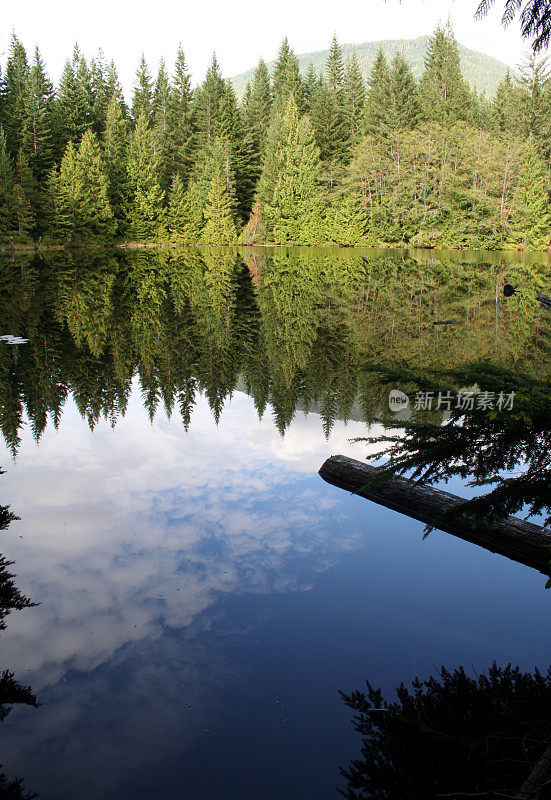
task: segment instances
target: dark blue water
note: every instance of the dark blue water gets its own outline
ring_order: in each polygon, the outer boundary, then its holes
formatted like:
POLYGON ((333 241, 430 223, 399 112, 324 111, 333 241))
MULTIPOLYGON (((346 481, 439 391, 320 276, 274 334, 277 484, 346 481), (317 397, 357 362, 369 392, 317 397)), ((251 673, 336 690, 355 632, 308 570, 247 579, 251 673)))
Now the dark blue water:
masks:
POLYGON ((367 432, 364 422, 336 423, 327 442, 317 413, 297 414, 283 438, 266 412, 261 423, 250 397, 235 391, 217 427, 204 398, 199 398, 190 431, 160 410, 151 424, 136 383, 125 415, 113 428, 104 420, 92 432, 69 400, 58 432, 49 424, 37 446, 27 425, 15 464, 2 444, 0 462, 8 471, 0 481, 0 503, 9 503, 21 517, 3 536, 4 553, 15 561, 19 587, 41 605, 12 614, 0 642, 2 664, 31 686, 43 705, 38 709, 16 707, 2 727, 2 764, 8 775, 21 777, 43 800, 185 798, 300 798, 304 800, 337 797, 341 767, 359 754, 360 741, 337 691, 361 688, 366 678, 390 695, 400 682, 462 664, 472 672, 511 661, 527 670, 548 665, 551 593, 545 591, 543 575, 436 530, 423 542, 422 524, 325 484, 316 473, 327 455, 340 452, 361 459, 369 453, 368 445, 348 441, 367 432))

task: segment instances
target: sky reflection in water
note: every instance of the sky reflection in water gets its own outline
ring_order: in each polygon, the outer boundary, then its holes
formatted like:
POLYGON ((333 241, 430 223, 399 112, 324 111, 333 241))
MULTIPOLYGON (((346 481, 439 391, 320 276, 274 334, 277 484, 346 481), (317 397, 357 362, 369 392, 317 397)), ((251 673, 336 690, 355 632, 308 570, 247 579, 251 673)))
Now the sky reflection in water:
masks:
MULTIPOLYGON (((3 725, 2 763, 8 774, 25 776, 25 784, 44 798, 230 798, 333 797, 341 780, 337 769, 357 753, 358 742, 337 691, 359 687, 366 678, 386 691, 441 664, 486 668, 492 660, 519 663, 525 670, 549 664, 550 595, 540 574, 437 531, 421 541, 423 525, 327 485, 316 474, 323 460, 336 452, 364 459, 369 447, 349 440, 367 434, 364 422, 335 420, 326 441, 320 414, 297 412, 282 438, 269 407, 260 423, 253 399, 238 390, 227 400, 217 427, 205 395, 199 393, 188 432, 175 412, 170 421, 159 407, 151 424, 135 377, 126 412, 113 428, 101 419, 92 433, 71 398, 66 404, 58 431, 48 425, 37 447, 29 425, 23 427, 17 463, 2 443, 0 462, 7 470, 0 483, 0 503, 9 503, 22 518, 4 536, 4 554, 15 561, 19 587, 41 606, 13 614, 0 641, 1 663, 32 687, 44 705, 38 710, 17 707, 3 725)), ((447 488, 465 494, 457 482, 447 488)))

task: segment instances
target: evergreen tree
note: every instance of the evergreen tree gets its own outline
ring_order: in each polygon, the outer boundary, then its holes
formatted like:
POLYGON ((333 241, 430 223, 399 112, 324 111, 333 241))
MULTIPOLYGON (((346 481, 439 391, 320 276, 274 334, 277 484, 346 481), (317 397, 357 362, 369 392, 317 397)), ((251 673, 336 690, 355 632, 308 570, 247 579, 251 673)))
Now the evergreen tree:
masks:
POLYGON ((192 108, 192 100, 191 79, 187 66, 184 53, 180 44, 177 53, 169 101, 169 169, 169 173, 178 173, 186 186, 191 171, 196 144, 195 123, 192 108))
POLYGON ((152 94, 152 87, 153 83, 144 54, 142 53, 136 75, 132 104, 132 115, 136 123, 141 115, 143 116, 148 126, 150 122, 153 110, 152 103, 153 99, 152 94))
POLYGON ((195 111, 200 137, 202 144, 208 143, 211 138, 219 134, 220 114, 220 105, 225 92, 225 84, 214 52, 211 64, 208 69, 203 83, 195 95, 195 111))
POLYGON ((391 65, 390 76, 391 105, 389 109, 389 116, 392 130, 412 130, 416 125, 420 115, 416 83, 410 67, 402 53, 398 52, 394 57, 391 65))
POLYGON ((205 224, 201 233, 201 240, 204 244, 217 245, 226 245, 235 244, 237 240, 237 232, 232 216, 230 198, 228 194, 225 179, 222 171, 217 170, 212 178, 204 210, 205 224))
POLYGON ((294 98, 290 97, 282 120, 281 137, 281 145, 275 153, 271 153, 270 157, 274 159, 277 175, 270 204, 263 209, 276 241, 281 242, 297 242, 301 240, 301 227, 308 224, 310 218, 315 211, 319 197, 318 183, 320 172, 320 164, 319 149, 315 143, 313 129, 307 116, 300 118, 294 98))
POLYGON ((53 133, 52 129, 53 123, 52 115, 54 96, 53 87, 46 73, 44 65, 37 46, 27 85, 26 98, 26 116, 27 120, 24 133, 24 151, 28 156, 30 165, 37 180, 43 181, 51 168, 53 159, 53 133))
POLYGON ((347 61, 346 68, 344 86, 344 111, 349 145, 353 146, 357 141, 360 135, 361 122, 366 96, 366 90, 357 55, 355 50, 347 61))
POLYGON ((87 85, 87 72, 85 62, 77 45, 75 45, 72 60, 65 63, 61 79, 57 101, 55 105, 56 127, 56 149, 55 158, 57 159, 69 141, 79 142, 83 134, 92 124, 92 111, 90 104, 89 84, 87 85))
POLYGON ((13 203, 13 192, 15 183, 13 172, 13 166, 8 151, 6 134, 0 125, 0 235, 4 237, 13 229, 13 220, 14 216, 13 203))
POLYGON ((159 165, 160 184, 164 191, 168 188, 170 163, 169 157, 170 143, 170 89, 168 76, 163 58, 161 58, 155 86, 153 98, 152 126, 154 133, 155 149, 159 165))
POLYGON ((108 181, 104 166, 100 148, 96 135, 88 129, 83 135, 78 151, 74 149, 72 142, 70 142, 63 157, 58 178, 53 177, 51 187, 56 195, 53 199, 56 210, 56 228, 62 231, 66 239, 79 242, 107 238, 114 233, 115 224, 109 200, 108 181))
POLYGON ((530 136, 525 147, 524 158, 514 195, 510 235, 510 241, 518 246, 530 249, 547 249, 551 242, 551 214, 549 208, 549 199, 543 166, 540 159, 532 136, 530 136))
POLYGON ((159 173, 153 133, 148 126, 148 120, 144 113, 139 115, 130 146, 128 162, 128 174, 131 203, 129 211, 129 222, 131 233, 140 238, 150 238, 161 230, 164 222, 164 212, 163 203, 164 193, 159 182, 159 173))
POLYGON ((12 156, 16 155, 24 143, 24 136, 27 120, 27 105, 26 100, 28 89, 28 83, 30 71, 25 49, 14 33, 12 33, 9 52, 5 74, 4 99, 2 106, 2 119, 8 150, 12 156))
POLYGON ((104 55, 100 48, 96 57, 92 58, 90 65, 90 86, 92 98, 92 128, 99 138, 103 132, 106 121, 107 108, 111 98, 107 83, 107 70, 104 55))
POLYGON ((128 112, 115 64, 113 60, 111 60, 107 72, 105 86, 105 96, 106 108, 108 108, 109 104, 113 98, 119 103, 125 117, 127 116, 128 112))
POLYGON ((367 133, 377 136, 386 136, 390 130, 389 113, 391 107, 392 97, 389 66, 384 52, 381 47, 377 53, 370 75, 367 96, 364 108, 364 128, 367 133))
POLYGON ((445 29, 439 26, 429 41, 425 58, 425 68, 419 86, 419 97, 422 117, 427 120, 434 120, 443 124, 448 124, 460 119, 466 119, 468 115, 468 90, 461 72, 459 49, 449 22, 445 29))
POLYGON ((258 145, 258 141, 254 135, 254 131, 245 132, 242 116, 230 81, 225 84, 225 90, 220 103, 220 132, 230 145, 230 156, 235 178, 235 190, 237 202, 237 213, 243 223, 248 218, 252 203, 255 189, 259 174, 260 155, 258 145))
POLYGON ((128 122, 125 117, 120 102, 113 96, 107 109, 105 129, 102 138, 105 168, 109 184, 109 198, 111 207, 118 224, 119 230, 123 228, 128 208, 128 198, 129 188, 127 162, 128 158, 128 122))
POLYGON ((500 83, 497 89, 493 104, 493 113, 496 127, 499 133, 507 135, 516 135, 520 134, 522 127, 522 122, 519 112, 520 103, 519 90, 514 84, 508 69, 506 76, 500 83))
POLYGON ((247 106, 247 122, 256 135, 260 152, 263 152, 264 145, 269 124, 272 102, 272 95, 268 71, 264 61, 261 58, 255 72, 247 106))
POLYGON ((273 97, 275 101, 280 101, 285 92, 285 86, 287 78, 288 67, 291 53, 287 37, 285 37, 280 47, 275 65, 273 76, 273 97))
POLYGON ((36 221, 36 217, 33 208, 37 203, 37 184, 24 151, 21 148, 15 161, 13 195, 13 214, 15 226, 19 235, 28 234, 34 226, 36 221))
POLYGON ((366 235, 367 219, 359 197, 347 193, 337 200, 327 209, 326 216, 325 228, 328 241, 341 245, 358 245, 366 235))
POLYGON ((314 98, 317 91, 320 88, 322 81, 315 68, 312 62, 309 62, 304 81, 304 90, 305 110, 307 113, 311 113, 314 98))
POLYGON ((336 35, 334 35, 331 44, 326 64, 326 81, 329 89, 337 95, 342 96, 344 85, 345 73, 342 52, 337 40, 336 35))

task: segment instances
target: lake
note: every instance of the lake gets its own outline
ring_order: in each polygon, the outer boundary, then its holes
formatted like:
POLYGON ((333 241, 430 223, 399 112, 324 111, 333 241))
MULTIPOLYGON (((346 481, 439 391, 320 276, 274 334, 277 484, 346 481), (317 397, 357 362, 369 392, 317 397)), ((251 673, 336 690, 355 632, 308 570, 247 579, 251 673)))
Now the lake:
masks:
MULTIPOLYGON (((29 338, 25 344, 0 343, 1 445, 0 501, 19 516, 2 536, 3 550, 21 592, 39 605, 12 612, 0 637, 0 665, 33 691, 41 706, 16 705, 2 725, 1 770, 46 800, 301 798, 336 798, 346 782, 338 770, 360 755, 361 742, 339 693, 361 688, 367 679, 391 698, 398 684, 431 675, 442 665, 481 672, 494 662, 547 670, 550 662, 551 597, 541 573, 437 530, 423 539, 423 524, 325 483, 317 474, 326 457, 339 453, 364 461, 378 447, 355 438, 378 435, 393 416, 377 369, 439 370, 481 361, 549 381, 549 321, 532 297, 550 286, 547 256, 356 249, 257 249, 147 250, 4 257, 0 274, 0 333, 29 338), (503 298, 505 281, 523 290, 521 295, 503 298)), ((467 498, 475 490, 455 477, 446 488, 467 498)))

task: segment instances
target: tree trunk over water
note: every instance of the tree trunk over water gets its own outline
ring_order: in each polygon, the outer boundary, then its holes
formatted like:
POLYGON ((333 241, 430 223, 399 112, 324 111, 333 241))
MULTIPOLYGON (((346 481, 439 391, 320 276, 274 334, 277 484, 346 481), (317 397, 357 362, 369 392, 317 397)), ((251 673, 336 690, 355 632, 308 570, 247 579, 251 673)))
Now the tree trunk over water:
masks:
POLYGON ((356 494, 428 524, 537 570, 548 575, 551 553, 551 531, 509 515, 494 527, 482 521, 475 522, 471 517, 463 513, 450 513, 450 509, 466 500, 460 497, 430 486, 423 486, 405 478, 394 477, 373 481, 378 473, 377 468, 342 455, 336 455, 326 460, 319 471, 320 476, 328 483, 356 494))

